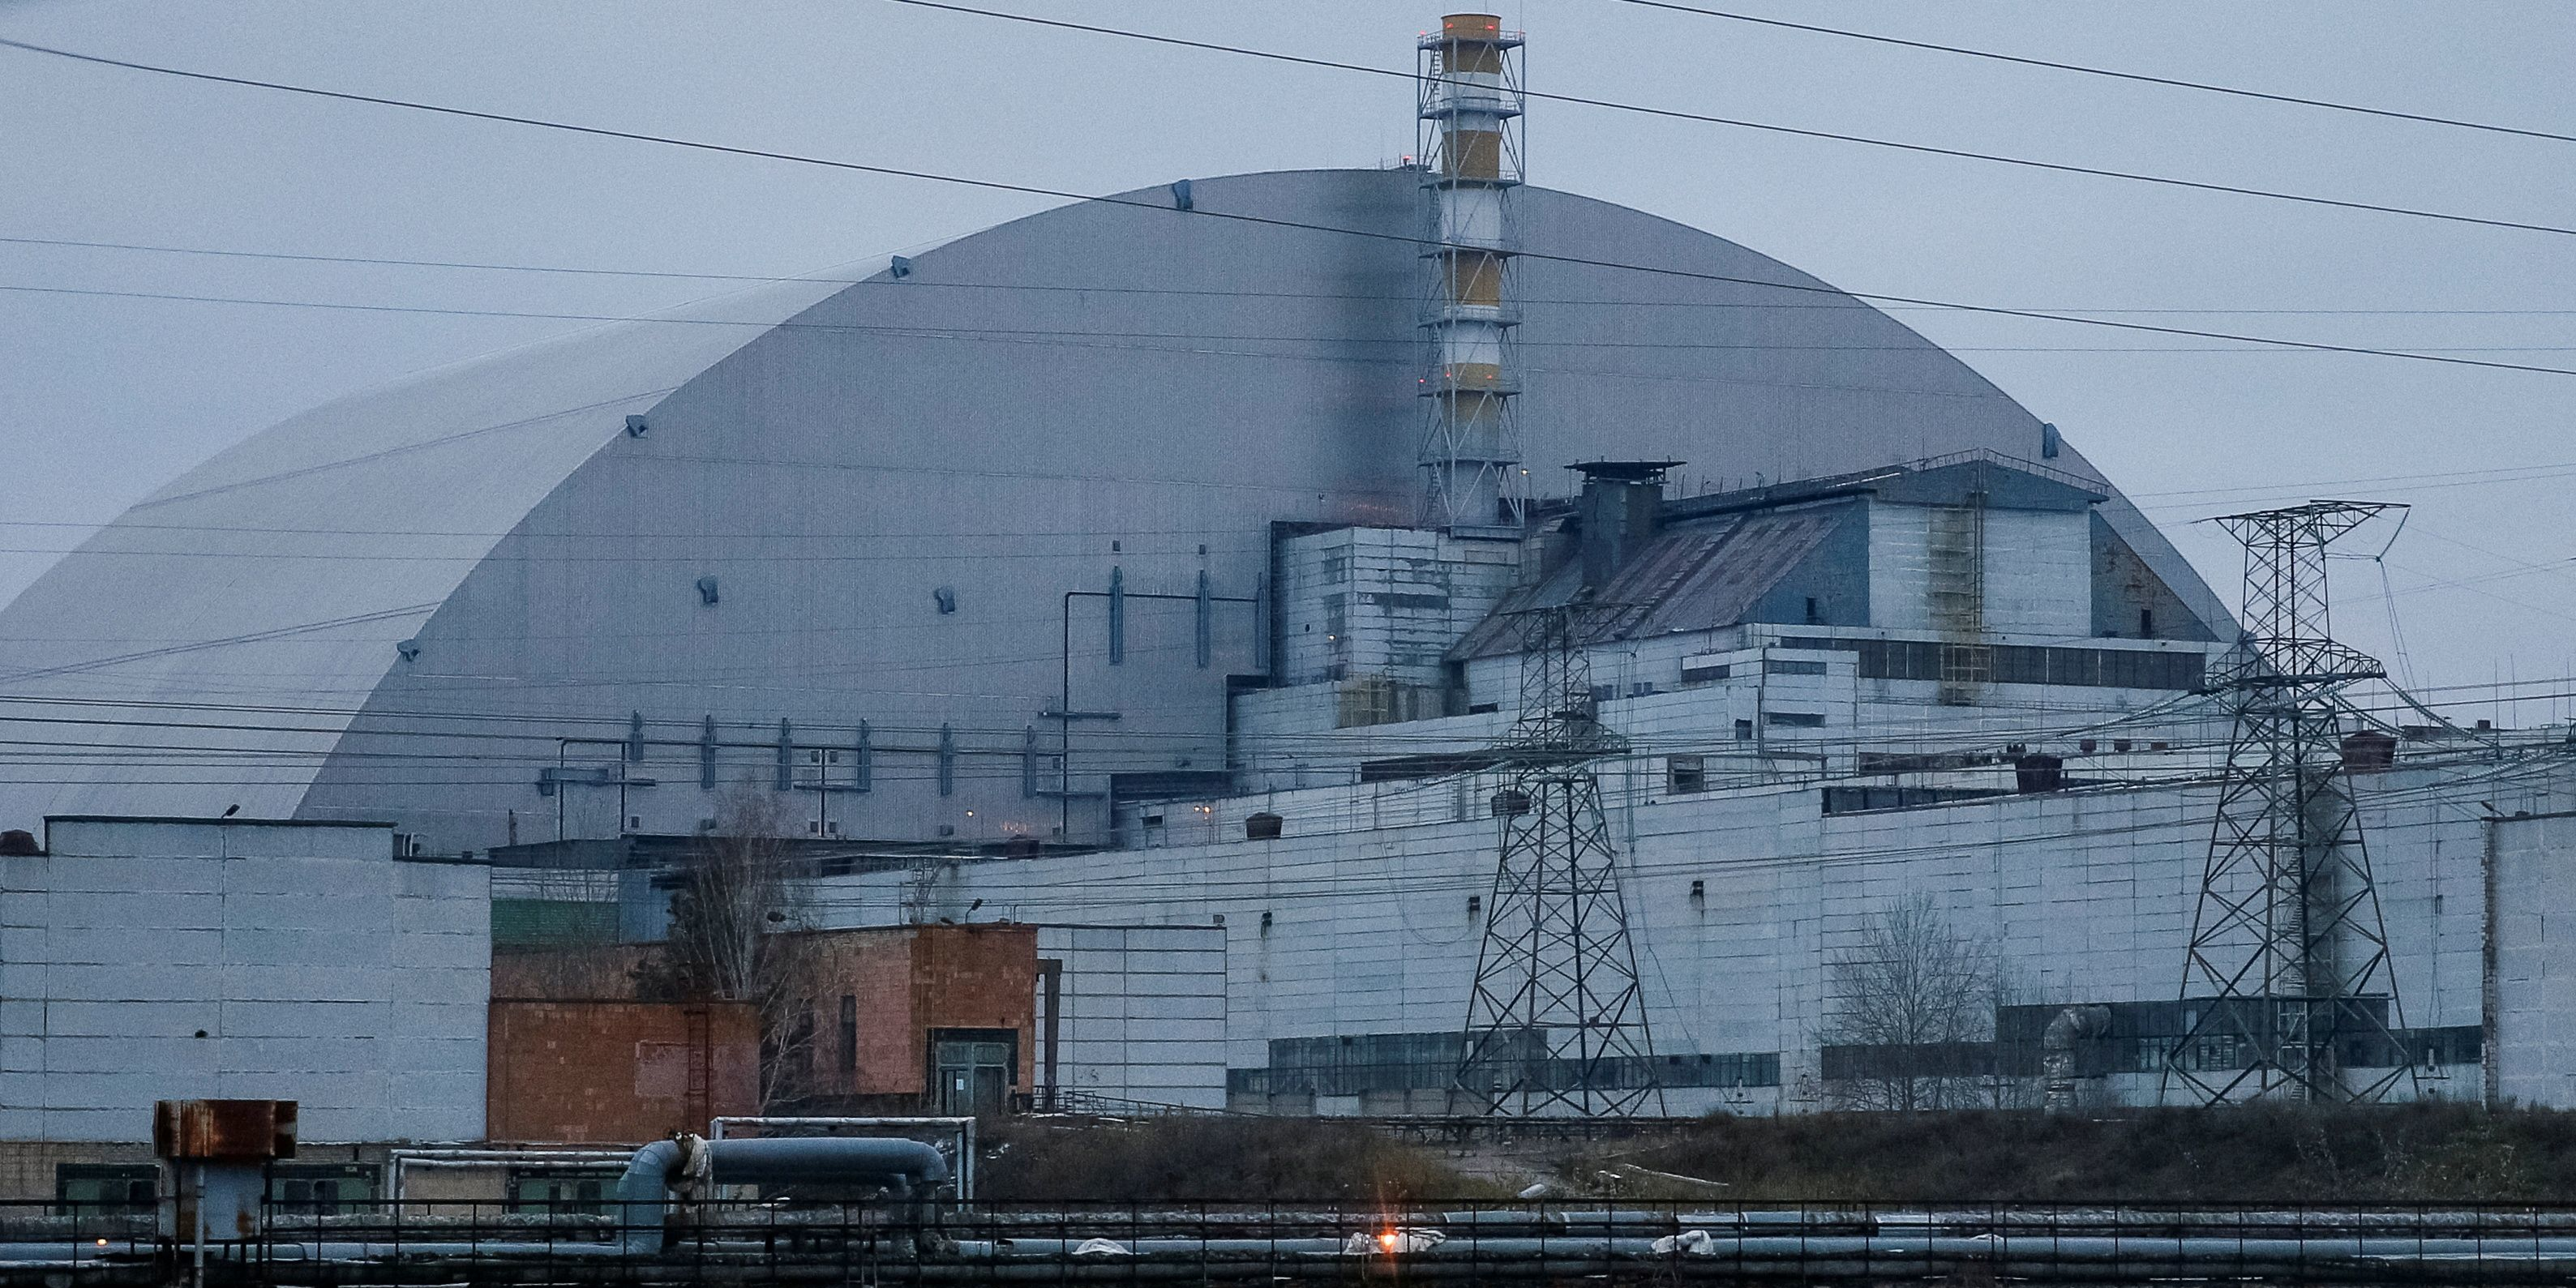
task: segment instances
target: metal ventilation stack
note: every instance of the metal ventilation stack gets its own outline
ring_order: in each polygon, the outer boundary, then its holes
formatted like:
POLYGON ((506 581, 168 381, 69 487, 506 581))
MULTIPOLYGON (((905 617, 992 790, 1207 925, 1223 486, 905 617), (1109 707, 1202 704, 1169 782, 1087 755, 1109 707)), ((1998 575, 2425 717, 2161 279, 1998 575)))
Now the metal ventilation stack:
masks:
POLYGON ((1503 30, 1498 16, 1468 13, 1444 16, 1439 31, 1419 40, 1418 125, 1426 224, 1424 251, 1429 370, 1422 383, 1428 420, 1420 459, 1427 473, 1424 523, 1460 534, 1517 530, 1523 510, 1516 472, 1520 460, 1512 403, 1517 387, 1510 358, 1512 330, 1520 321, 1506 291, 1506 268, 1515 248, 1510 217, 1510 191, 1523 180, 1521 33, 1503 30))

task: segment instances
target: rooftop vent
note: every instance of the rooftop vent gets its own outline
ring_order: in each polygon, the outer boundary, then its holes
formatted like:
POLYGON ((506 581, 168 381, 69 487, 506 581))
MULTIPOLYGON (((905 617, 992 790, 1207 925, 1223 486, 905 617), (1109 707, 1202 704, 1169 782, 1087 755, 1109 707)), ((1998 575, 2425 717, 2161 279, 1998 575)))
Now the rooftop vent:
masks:
POLYGON ((1683 462, 1668 461, 1591 461, 1570 466, 1584 476, 1578 507, 1583 584, 1588 589, 1600 589, 1652 538, 1658 520, 1665 472, 1683 462))

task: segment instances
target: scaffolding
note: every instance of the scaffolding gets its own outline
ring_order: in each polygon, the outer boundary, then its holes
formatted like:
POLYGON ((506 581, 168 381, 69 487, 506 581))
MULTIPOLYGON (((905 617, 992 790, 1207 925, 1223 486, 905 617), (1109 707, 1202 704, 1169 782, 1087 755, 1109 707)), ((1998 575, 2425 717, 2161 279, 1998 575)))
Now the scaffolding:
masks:
POLYGON ((2373 1101, 2415 1078, 2382 913, 2341 745, 2342 693, 2352 684, 2384 675, 2378 662, 2331 639, 2326 564, 2329 543, 2394 505, 2373 502, 2317 501, 2301 506, 2230 516, 2218 520, 2245 548, 2244 641, 2213 686, 2229 698, 2235 717, 2184 973, 2185 1034, 2167 1054, 2159 1099, 2176 1087, 2203 1104, 2262 1099, 2373 1101))
POLYGON ((1506 271, 1515 250, 1509 195, 1523 177, 1522 37, 1488 14, 1451 14, 1419 41, 1417 124, 1423 208, 1424 311, 1421 320, 1428 342, 1427 372, 1421 381, 1426 423, 1419 460, 1426 474, 1423 524, 1460 534, 1516 532, 1525 514, 1514 400, 1519 388, 1510 350, 1519 316, 1506 291, 1506 271))
POLYGON ((1974 705, 1982 699, 1992 679, 1992 651, 1986 636, 1986 462, 1972 463, 1972 480, 1967 498, 1962 505, 1933 507, 1929 512, 1926 549, 1927 599, 1930 619, 1941 640, 1941 669, 1937 700, 1944 705, 1974 705))

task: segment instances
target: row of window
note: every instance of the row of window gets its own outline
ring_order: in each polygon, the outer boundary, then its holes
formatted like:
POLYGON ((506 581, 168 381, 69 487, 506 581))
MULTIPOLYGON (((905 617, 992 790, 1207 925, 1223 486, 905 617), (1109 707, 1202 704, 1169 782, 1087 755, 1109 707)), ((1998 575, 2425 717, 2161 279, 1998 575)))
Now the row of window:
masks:
MULTIPOLYGON (((1463 1034, 1450 1030, 1434 1032, 1342 1035, 1271 1040, 1267 1067, 1228 1070, 1229 1093, 1256 1095, 1308 1092, 1319 1095, 1356 1095, 1370 1092, 1444 1089, 1456 1083, 1465 1049, 1463 1034)), ((1713 1087, 1779 1086, 1780 1058, 1777 1052, 1667 1055, 1615 1061, 1609 1077, 1612 1086, 1713 1087)), ((1545 1031, 1532 1029, 1492 1038, 1478 1060, 1480 1069, 1509 1071, 1537 1086, 1571 1085, 1574 1062, 1547 1056, 1545 1031)))
MULTIPOLYGON (((155 1210, 160 1194, 161 1167, 152 1163, 108 1164, 61 1163, 56 1166, 56 1204, 60 1214, 75 1217, 143 1215, 155 1210)), ((287 1211, 331 1215, 375 1203, 378 1193, 379 1169, 366 1164, 272 1163, 268 1169, 267 1199, 287 1211)))
MULTIPOLYGON (((1764 658, 1759 662, 1758 673, 1774 674, 1820 676, 1827 673, 1827 665, 1824 661, 1806 659, 1764 658)), ((1730 679, 1736 674, 1739 663, 1694 666, 1685 664, 1681 672, 1681 679, 1686 684, 1708 683, 1730 679)), ((1752 662, 1742 664, 1746 674, 1756 673, 1752 662)))
POLYGON ((1969 645, 1919 641, 1786 636, 1779 643, 1785 649, 1857 652, 1861 678, 1941 681, 1950 676, 1982 673, 1994 682, 2090 687, 2193 690, 2205 684, 2206 657, 2200 652, 2005 645, 1969 645))

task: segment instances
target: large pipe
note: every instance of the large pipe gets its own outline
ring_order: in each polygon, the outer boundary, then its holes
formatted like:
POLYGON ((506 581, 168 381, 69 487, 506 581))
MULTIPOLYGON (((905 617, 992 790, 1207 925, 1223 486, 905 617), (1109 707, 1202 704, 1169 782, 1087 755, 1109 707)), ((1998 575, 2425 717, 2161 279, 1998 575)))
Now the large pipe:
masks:
POLYGON ((2108 1032, 2112 1018, 2110 1008, 2103 1005, 2067 1006, 2050 1020, 2043 1033, 2044 1110, 2051 1114, 2071 1111, 2074 1107, 2076 1083, 2074 1049, 2076 1040, 2100 1036, 2108 1032))
POLYGON ((665 1223, 669 1193, 679 1183, 693 1192, 706 1185, 795 1183, 874 1184, 898 1188, 908 1197, 917 1197, 949 1176, 948 1166, 935 1147, 921 1141, 887 1138, 776 1138, 709 1141, 687 1134, 650 1143, 635 1152, 617 1185, 623 1249, 630 1252, 659 1250, 667 1243, 665 1223))
POLYGON ((963 1202, 976 1199, 976 1120, 971 1116, 786 1116, 730 1115, 711 1118, 709 1139, 726 1141, 729 1127, 756 1127, 766 1131, 854 1128, 869 1131, 902 1131, 936 1127, 955 1141, 953 1197, 963 1202))

